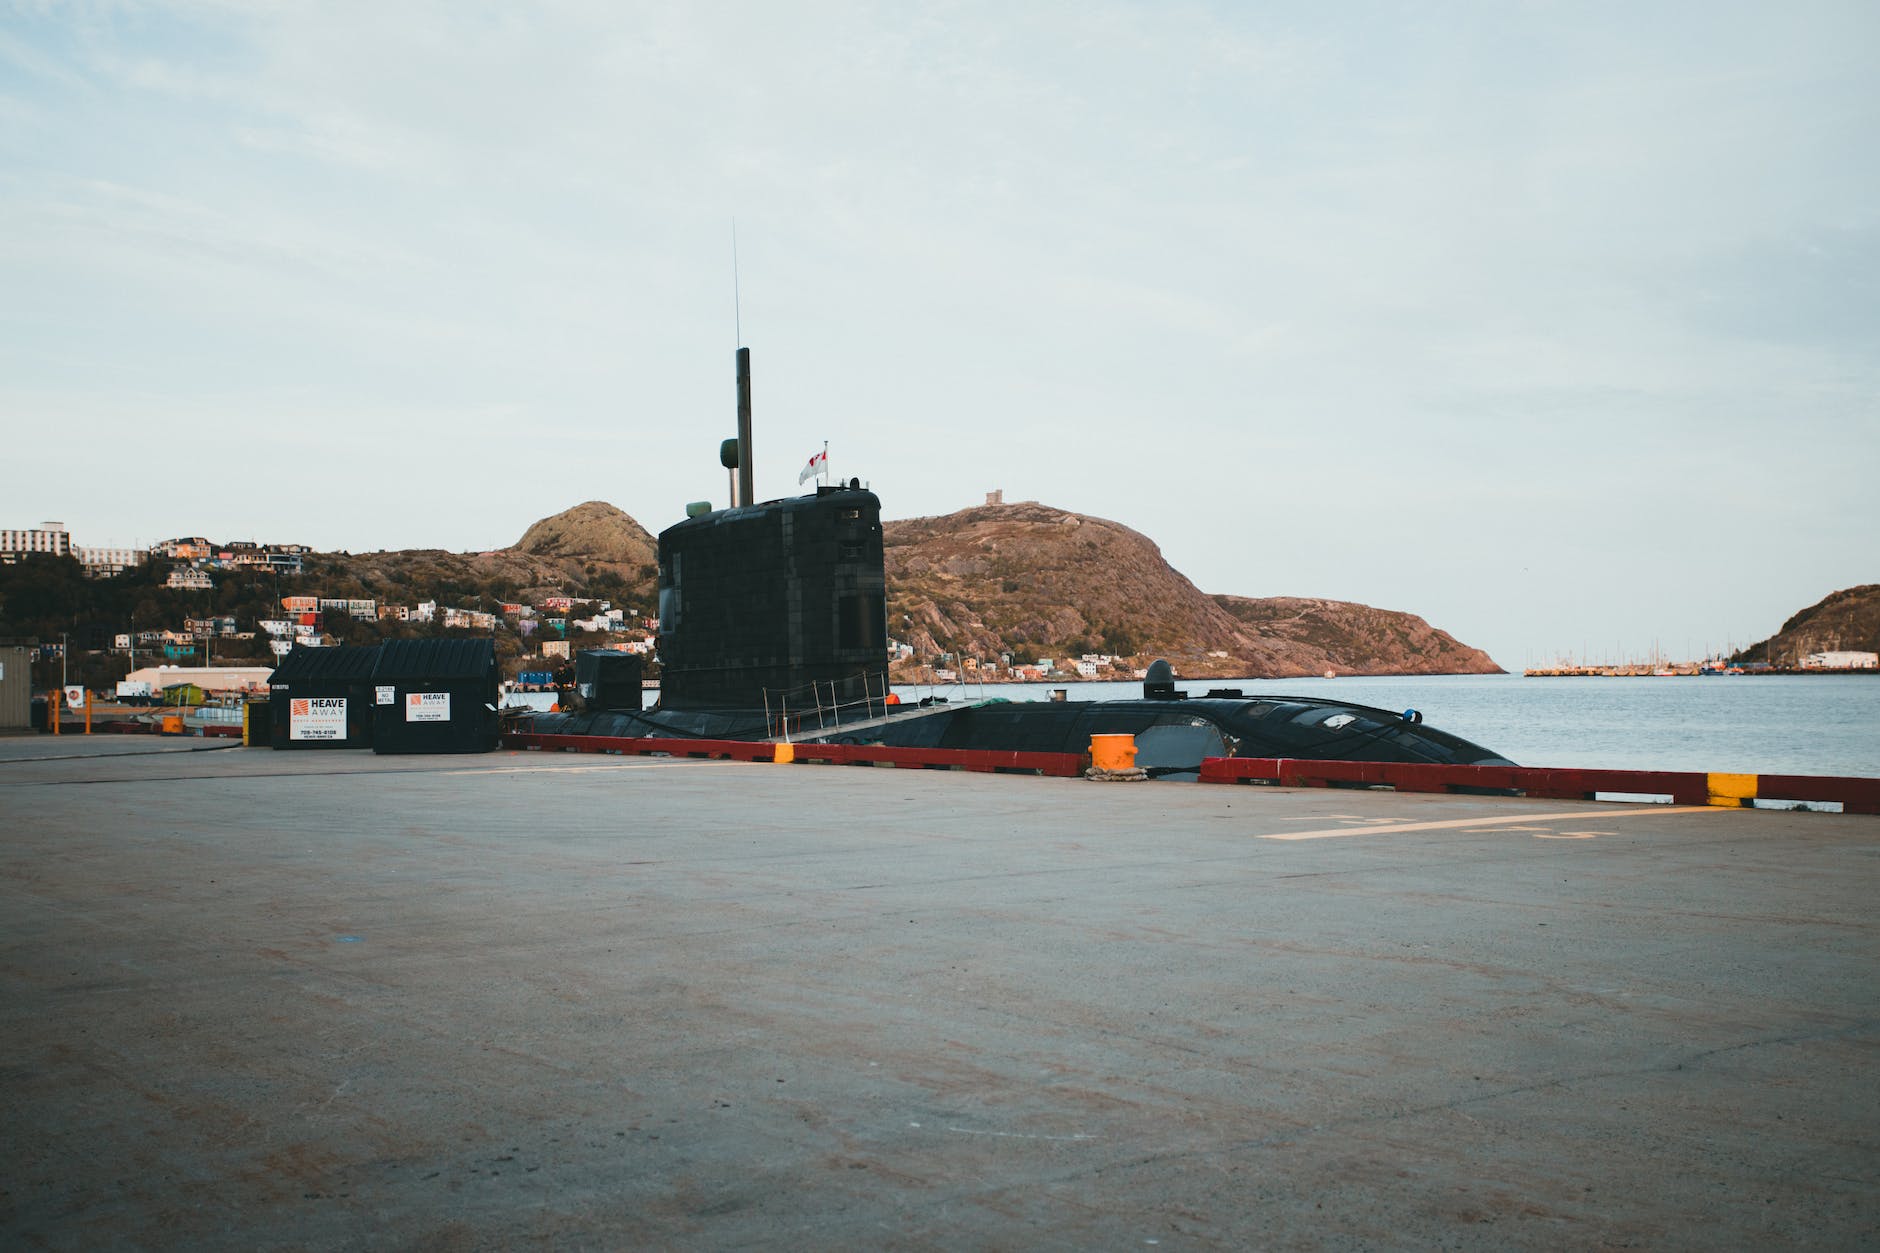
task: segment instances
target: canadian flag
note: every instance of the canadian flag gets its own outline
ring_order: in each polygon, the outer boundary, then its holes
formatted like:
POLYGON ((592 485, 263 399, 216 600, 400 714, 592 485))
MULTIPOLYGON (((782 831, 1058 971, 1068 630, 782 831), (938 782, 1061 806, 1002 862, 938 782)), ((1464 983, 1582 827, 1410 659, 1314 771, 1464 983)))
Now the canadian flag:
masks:
POLYGON ((799 484, 825 471, 827 464, 827 448, 813 455, 799 474, 799 484))

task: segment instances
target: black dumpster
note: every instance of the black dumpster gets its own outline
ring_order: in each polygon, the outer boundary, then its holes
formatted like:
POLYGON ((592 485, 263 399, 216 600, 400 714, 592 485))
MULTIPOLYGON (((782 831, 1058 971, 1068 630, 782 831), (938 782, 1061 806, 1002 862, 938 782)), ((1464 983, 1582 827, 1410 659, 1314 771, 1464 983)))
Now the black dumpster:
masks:
POLYGON ((643 658, 638 655, 616 650, 582 650, 575 658, 575 702, 578 709, 588 712, 611 711, 639 711, 642 707, 643 658))
POLYGON ((376 753, 440 753, 493 751, 500 733, 497 707, 499 679, 493 641, 487 638, 388 640, 382 643, 372 677, 375 701, 372 746, 376 753))
POLYGON ((375 646, 294 647, 283 659, 270 678, 271 699, 267 743, 276 749, 321 748, 366 748, 372 745, 374 698, 372 674, 377 663, 379 647, 375 646))

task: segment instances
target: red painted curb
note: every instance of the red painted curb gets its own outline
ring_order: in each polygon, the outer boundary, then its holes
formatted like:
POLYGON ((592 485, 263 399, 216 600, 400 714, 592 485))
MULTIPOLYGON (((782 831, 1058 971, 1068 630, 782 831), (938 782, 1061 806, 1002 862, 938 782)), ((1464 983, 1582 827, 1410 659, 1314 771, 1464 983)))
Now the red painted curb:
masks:
POLYGON ((1759 775, 1757 794, 1758 798, 1800 801, 1839 801, 1845 813, 1880 814, 1880 779, 1818 776, 1759 775))
MULTIPOLYGON (((1210 758, 1202 763, 1199 779, 1207 783, 1261 782, 1294 787, 1325 787, 1341 784, 1390 787, 1398 791, 1444 793, 1465 789, 1516 791, 1535 798, 1592 800, 1600 793, 1667 796, 1678 805, 1698 805, 1710 803, 1710 777, 1708 773, 1303 760, 1262 758, 1210 758)), ((1840 803, 1847 813, 1880 814, 1880 779, 1816 776, 1758 775, 1754 795, 1760 799, 1840 803)))
MULTIPOLYGON (((898 748, 879 746, 800 743, 791 746, 795 762, 967 770, 978 772, 1023 772, 1058 777, 1080 776, 1086 761, 1075 754, 972 750, 898 748)), ((764 742, 690 739, 613 737, 515 732, 502 737, 503 748, 534 749, 773 762, 778 745, 764 742)))
MULTIPOLYGON (((1209 758, 1200 765, 1199 779, 1205 783, 1261 782, 1293 787, 1328 787, 1341 784, 1384 787, 1406 792, 1451 793, 1462 789, 1513 792, 1540 799, 1593 800, 1600 794, 1667 796, 1676 805, 1710 804, 1710 776, 1706 773, 1253 758, 1209 758)), ((1057 777, 1079 777, 1088 763, 1081 754, 800 743, 791 746, 795 762, 1026 773, 1057 777)), ((505 748, 773 762, 778 745, 752 741, 594 736, 513 732, 501 737, 505 748)), ((1847 813, 1880 814, 1880 779, 1821 776, 1760 775, 1753 794, 1760 799, 1839 803, 1847 813)))

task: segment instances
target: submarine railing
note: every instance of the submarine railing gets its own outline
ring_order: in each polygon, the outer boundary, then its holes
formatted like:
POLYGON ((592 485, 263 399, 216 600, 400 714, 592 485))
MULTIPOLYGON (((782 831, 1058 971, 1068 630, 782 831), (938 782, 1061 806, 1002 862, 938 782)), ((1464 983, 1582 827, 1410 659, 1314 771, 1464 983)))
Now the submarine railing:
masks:
POLYGON ((843 711, 860 712, 864 721, 886 715, 891 687, 885 676, 883 690, 878 697, 873 691, 870 673, 865 670, 850 678, 860 677, 863 687, 862 699, 845 701, 840 698, 837 680, 828 680, 828 700, 824 701, 823 682, 818 680, 791 688, 763 690, 766 726, 772 735, 784 737, 804 731, 809 716, 814 715, 819 732, 842 727, 843 711), (793 717, 789 710, 789 700, 798 697, 798 711, 793 717), (801 699, 807 692, 808 700, 801 699))

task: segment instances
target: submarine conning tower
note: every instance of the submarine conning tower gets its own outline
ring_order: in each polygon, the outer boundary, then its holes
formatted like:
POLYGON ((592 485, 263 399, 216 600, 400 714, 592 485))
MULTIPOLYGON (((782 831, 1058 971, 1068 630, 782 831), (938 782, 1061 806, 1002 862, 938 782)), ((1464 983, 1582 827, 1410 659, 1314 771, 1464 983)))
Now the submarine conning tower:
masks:
POLYGON ((879 499, 870 491, 854 486, 820 486, 815 494, 704 513, 669 527, 658 536, 661 709, 793 709, 831 700, 844 704, 882 699, 887 690, 884 555, 879 499))

